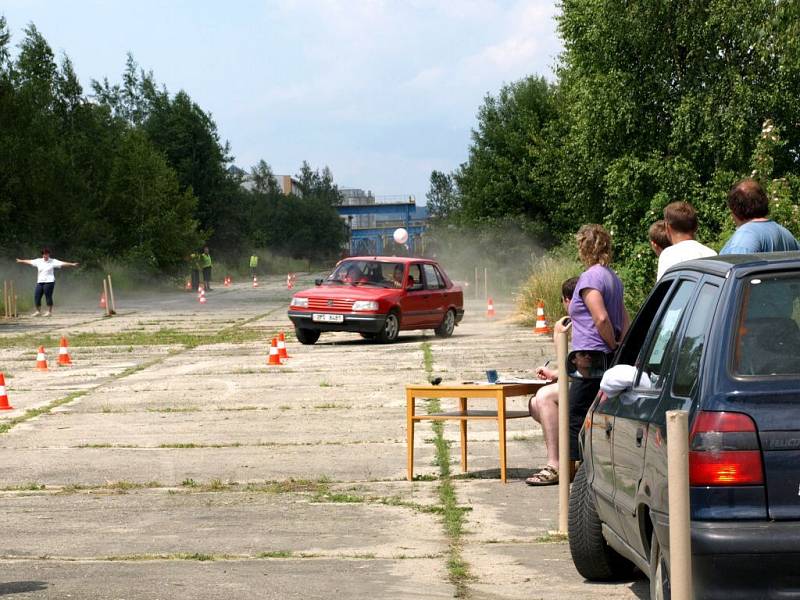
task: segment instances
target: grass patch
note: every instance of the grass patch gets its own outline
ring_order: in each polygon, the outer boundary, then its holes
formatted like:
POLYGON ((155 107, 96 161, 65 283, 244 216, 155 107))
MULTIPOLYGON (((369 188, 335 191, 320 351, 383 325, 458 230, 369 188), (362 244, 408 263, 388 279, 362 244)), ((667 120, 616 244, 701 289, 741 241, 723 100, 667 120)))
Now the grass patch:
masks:
POLYGON ((19 484, 21 485, 8 486, 1 488, 0 491, 42 491, 46 489, 46 487, 44 484, 40 484, 36 482, 28 482, 30 483, 19 484))
POLYGON ((316 480, 300 479, 295 479, 291 478, 283 481, 268 481, 261 484, 249 484, 244 488, 248 491, 252 491, 277 494, 292 493, 311 493, 319 495, 327 493, 330 488, 330 480, 325 477, 316 480))
POLYGON ((294 556, 294 552, 287 550, 280 550, 276 551, 261 552, 256 554, 256 558, 261 559, 290 558, 294 556))
POLYGON ((229 443, 218 443, 214 444, 192 443, 163 443, 158 445, 157 448, 164 449, 192 449, 215 448, 234 448, 241 447, 243 444, 239 442, 233 442, 229 443))
POLYGON ((344 492, 324 492, 316 494, 312 499, 312 502, 319 503, 362 503, 366 502, 366 498, 362 496, 357 495, 344 492))
MULTIPOLYGON (((435 457, 435 463, 439 468, 439 479, 438 494, 443 524, 449 540, 447 559, 448 578, 455 588, 455 598, 466 598, 468 594, 467 582, 471 579, 468 565, 461 555, 461 537, 464 528, 466 508, 459 506, 457 500, 450 471, 450 454, 449 445, 444 438, 444 423, 440 421, 433 421, 431 426, 434 433, 435 457)), ((421 344, 423 355, 423 365, 428 379, 432 375, 434 359, 430 343, 426 341, 421 344)), ((434 398, 427 401, 426 408, 428 413, 441 412, 441 404, 438 398, 434 398)))
POLYGON ((564 533, 558 532, 548 532, 547 534, 540 536, 535 539, 535 543, 562 543, 568 541, 568 535, 564 533))
MULTIPOLYGON (((228 343, 244 343, 263 340, 274 332, 261 328, 243 328, 247 324, 264 318, 274 311, 269 311, 218 331, 196 331, 167 328, 162 328, 155 330, 131 330, 109 333, 87 332, 74 334, 70 338, 70 347, 91 347, 122 346, 127 347, 169 345, 179 345, 189 348, 205 345, 228 343)), ((39 345, 58 347, 60 340, 60 336, 33 334, 0 337, 0 348, 19 347, 35 347, 39 345)))
POLYGON ((105 561, 116 562, 162 561, 170 560, 179 561, 198 561, 202 562, 220 560, 229 560, 241 558, 237 556, 224 554, 216 555, 201 553, 172 553, 170 554, 139 554, 115 556, 108 556, 101 559, 105 561))
POLYGON ((140 489, 159 488, 164 486, 156 481, 152 481, 140 483, 122 480, 120 481, 108 483, 104 488, 105 489, 121 491, 126 491, 140 489))
POLYGON ((317 409, 347 409, 352 408, 348 405, 344 405, 333 403, 323 403, 325 404, 316 405, 312 408, 317 409))
POLYGON ((147 412, 154 413, 185 413, 200 412, 200 408, 196 407, 188 407, 184 408, 172 407, 167 407, 163 408, 151 408, 147 409, 147 412))
POLYGON ((35 418, 42 415, 47 414, 57 407, 70 403, 79 398, 88 394, 87 390, 72 393, 62 398, 53 401, 42 407, 33 409, 28 409, 24 414, 4 422, 0 426, 0 434, 6 433, 14 427, 19 424, 35 418))

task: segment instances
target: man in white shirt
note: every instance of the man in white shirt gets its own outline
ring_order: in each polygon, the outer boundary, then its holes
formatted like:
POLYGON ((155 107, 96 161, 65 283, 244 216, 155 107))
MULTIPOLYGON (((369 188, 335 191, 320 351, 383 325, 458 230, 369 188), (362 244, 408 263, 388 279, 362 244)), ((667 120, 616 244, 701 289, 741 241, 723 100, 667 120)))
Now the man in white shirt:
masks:
POLYGON ((54 269, 65 267, 73 267, 78 266, 78 263, 69 262, 57 260, 50 257, 50 251, 47 247, 42 249, 42 258, 29 260, 23 259, 17 259, 16 262, 30 265, 36 267, 38 271, 37 283, 35 288, 34 301, 36 309, 34 316, 41 316, 41 304, 42 296, 45 297, 48 309, 46 316, 52 316, 53 304, 53 293, 55 282, 54 269))
POLYGON ((669 268, 681 262, 713 256, 717 254, 714 250, 698 242, 694 238, 698 227, 696 211, 692 205, 686 202, 679 201, 668 204, 664 210, 664 219, 668 236, 673 244, 664 249, 659 257, 658 264, 657 279, 660 279, 669 268))

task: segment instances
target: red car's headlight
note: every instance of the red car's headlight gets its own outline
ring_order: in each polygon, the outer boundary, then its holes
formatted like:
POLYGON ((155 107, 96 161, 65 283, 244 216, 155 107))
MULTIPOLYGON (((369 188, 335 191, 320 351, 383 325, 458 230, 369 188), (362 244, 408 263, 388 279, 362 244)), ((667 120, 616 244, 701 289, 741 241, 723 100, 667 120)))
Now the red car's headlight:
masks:
POLYGON ((290 305, 291 307, 302 308, 308 308, 308 298, 298 297, 292 297, 290 305))
POLYGON ((352 312, 365 311, 378 311, 378 303, 375 301, 355 301, 352 306, 352 312))

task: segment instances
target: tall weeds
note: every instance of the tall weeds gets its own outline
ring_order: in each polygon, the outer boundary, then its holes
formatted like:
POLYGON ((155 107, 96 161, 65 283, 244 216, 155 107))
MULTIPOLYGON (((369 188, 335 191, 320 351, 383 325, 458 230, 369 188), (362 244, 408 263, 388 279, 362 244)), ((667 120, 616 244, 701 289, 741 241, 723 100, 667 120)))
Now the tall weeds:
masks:
POLYGON ((534 264, 531 272, 524 284, 520 287, 516 298, 517 312, 521 322, 527 325, 533 325, 536 320, 537 303, 541 299, 545 304, 545 313, 550 323, 564 315, 561 300, 561 286, 564 280, 577 276, 583 271, 581 265, 575 260, 559 254, 551 254, 540 258, 534 264))

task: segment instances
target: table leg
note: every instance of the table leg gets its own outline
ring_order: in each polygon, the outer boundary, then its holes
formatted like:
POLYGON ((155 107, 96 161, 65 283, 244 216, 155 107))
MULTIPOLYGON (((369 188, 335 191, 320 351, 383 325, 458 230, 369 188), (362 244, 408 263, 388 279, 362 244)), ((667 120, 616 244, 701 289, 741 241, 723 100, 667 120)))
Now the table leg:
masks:
POLYGON ((415 422, 413 418, 415 414, 415 399, 411 391, 406 391, 407 401, 407 477, 408 481, 413 481, 414 442, 414 430, 415 422))
POLYGON ((500 477, 502 482, 506 484, 506 430, 505 407, 505 396, 504 391, 500 390, 497 393, 497 413, 499 433, 500 459, 500 477))
MULTIPOLYGON (((462 472, 467 472, 467 420, 465 418, 460 420, 461 453, 461 462, 462 472)), ((459 398, 459 405, 460 411, 466 415, 467 409, 467 398, 459 398)))

